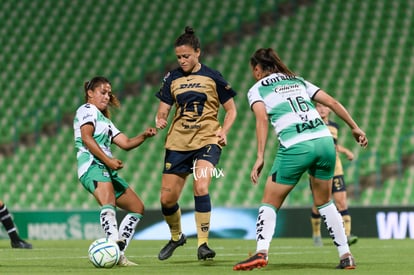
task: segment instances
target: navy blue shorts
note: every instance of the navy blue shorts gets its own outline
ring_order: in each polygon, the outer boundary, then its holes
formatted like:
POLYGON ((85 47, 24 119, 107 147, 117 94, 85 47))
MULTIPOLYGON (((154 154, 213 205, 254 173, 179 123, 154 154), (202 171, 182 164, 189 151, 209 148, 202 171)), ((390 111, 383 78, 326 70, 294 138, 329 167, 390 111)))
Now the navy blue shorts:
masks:
POLYGON ((219 160, 221 153, 221 149, 218 145, 214 144, 209 144, 199 149, 190 151, 180 151, 166 150, 165 155, 164 164, 164 168, 163 173, 168 174, 188 174, 193 172, 193 168, 195 160, 204 160, 208 161, 214 165, 212 166, 216 166, 219 160))
POLYGON ((338 192, 342 192, 346 191, 346 187, 343 174, 339 176, 335 176, 333 177, 332 188, 332 193, 338 192))
MULTIPOLYGON (((344 192, 346 191, 346 187, 343 174, 338 176, 334 176, 332 182, 332 193, 340 192, 344 192)), ((312 190, 312 188, 309 180, 309 185, 312 190)))

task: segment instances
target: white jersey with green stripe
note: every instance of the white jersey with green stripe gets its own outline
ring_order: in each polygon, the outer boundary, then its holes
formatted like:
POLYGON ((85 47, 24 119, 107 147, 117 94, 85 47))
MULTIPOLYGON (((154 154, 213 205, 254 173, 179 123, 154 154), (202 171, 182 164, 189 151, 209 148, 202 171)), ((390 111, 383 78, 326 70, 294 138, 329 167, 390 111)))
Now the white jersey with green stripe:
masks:
POLYGON ((80 129, 82 125, 89 123, 94 126, 94 130, 93 137, 99 146, 107 156, 112 157, 112 153, 110 147, 113 138, 120 133, 120 132, 109 119, 105 117, 99 109, 94 105, 88 103, 78 107, 74 120, 74 130, 75 146, 77 150, 78 172, 79 179, 88 169, 94 160, 99 163, 103 163, 99 159, 95 158, 91 152, 85 146, 82 141, 80 129))
POLYGON ((320 90, 320 88, 298 76, 289 76, 279 73, 274 73, 258 81, 248 92, 248 100, 251 108, 254 103, 259 101, 264 103, 269 119, 275 130, 281 145, 288 147, 300 142, 326 136, 332 136, 329 130, 321 118, 314 106, 311 100, 316 93, 320 90))

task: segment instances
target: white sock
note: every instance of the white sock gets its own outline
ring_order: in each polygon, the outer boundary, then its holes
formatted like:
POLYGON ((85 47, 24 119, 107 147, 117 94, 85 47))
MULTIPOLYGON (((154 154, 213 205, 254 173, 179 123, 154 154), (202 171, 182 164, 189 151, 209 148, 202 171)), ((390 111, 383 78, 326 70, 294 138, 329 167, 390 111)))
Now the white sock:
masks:
POLYGON ((119 239, 124 238, 126 239, 126 245, 124 250, 122 251, 125 251, 127 247, 134 235, 136 226, 142 218, 143 217, 141 214, 135 213, 128 213, 124 218, 121 223, 119 227, 119 239))
POLYGON ((269 247, 275 231, 276 221, 277 216, 276 209, 272 205, 264 204, 259 208, 256 226, 256 235, 257 247, 256 252, 263 251, 268 253, 269 247))
POLYGON ((334 204, 332 200, 330 202, 324 205, 317 207, 322 218, 334 243, 337 247, 338 251, 340 257, 346 253, 350 253, 349 245, 348 245, 342 218, 334 204))
POLYGON ((101 225, 107 237, 108 238, 113 240, 116 241, 118 240, 118 231, 117 224, 115 207, 111 205, 103 205, 101 209, 100 216, 101 225))

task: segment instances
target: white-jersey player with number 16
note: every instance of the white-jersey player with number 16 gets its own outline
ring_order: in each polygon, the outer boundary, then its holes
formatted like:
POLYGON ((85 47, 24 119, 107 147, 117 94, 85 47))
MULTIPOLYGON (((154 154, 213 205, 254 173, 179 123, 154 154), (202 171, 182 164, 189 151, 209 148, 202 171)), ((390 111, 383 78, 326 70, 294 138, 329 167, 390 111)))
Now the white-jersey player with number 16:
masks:
POLYGON ((318 87, 291 72, 272 48, 257 50, 251 58, 250 63, 253 75, 257 82, 248 92, 248 98, 250 106, 256 117, 257 157, 251 173, 252 184, 257 184, 262 169, 264 165, 264 155, 268 132, 268 122, 272 124, 279 140, 279 148, 269 175, 267 179, 261 206, 259 210, 256 226, 256 238, 257 242, 256 253, 247 259, 234 265, 233 270, 249 270, 266 266, 268 262, 269 247, 275 231, 277 214, 285 198, 298 182, 303 173, 308 172, 310 178, 314 202, 318 209, 338 250, 340 262, 337 268, 344 269, 354 269, 356 265, 348 245, 341 217, 331 198, 332 179, 334 173, 336 153, 333 138, 330 132, 313 105, 312 100, 319 102, 327 106, 346 122, 356 140, 362 147, 366 147, 368 143, 365 133, 361 130, 344 107, 340 103, 318 87))

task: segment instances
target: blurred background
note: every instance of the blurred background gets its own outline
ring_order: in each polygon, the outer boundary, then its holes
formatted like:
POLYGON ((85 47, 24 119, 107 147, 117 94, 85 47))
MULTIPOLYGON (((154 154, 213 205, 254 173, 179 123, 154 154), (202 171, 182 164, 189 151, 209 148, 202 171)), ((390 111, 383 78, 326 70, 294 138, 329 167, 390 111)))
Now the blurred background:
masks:
MULTIPOLYGON (((0 101, 0 197, 11 210, 89 210, 98 208, 97 203, 81 186, 77 178, 76 161, 72 124, 75 111, 84 101, 83 83, 97 75, 105 75, 113 82, 113 89, 121 101, 122 107, 112 112, 112 120, 128 137, 140 133, 148 126, 154 126, 154 118, 159 101, 155 96, 164 75, 176 65, 173 43, 188 24, 194 28, 202 43, 201 62, 220 71, 237 92, 238 119, 228 137, 229 144, 224 150, 218 167, 225 175, 213 180, 210 192, 214 206, 231 207, 256 207, 261 199, 265 177, 258 186, 252 186, 249 177, 256 150, 254 117, 248 105, 246 94, 253 81, 248 62, 252 53, 259 47, 273 47, 292 70, 339 99, 369 136, 370 144, 367 149, 360 149, 352 138, 350 130, 332 114, 330 118, 341 125, 339 143, 353 151, 356 160, 350 162, 343 158, 350 206, 409 206, 414 204, 414 116, 411 108, 414 104, 414 44, 414 0, 244 0, 174 1, 152 0, 1 0, 0 5, 0 80, 2 94, 0 101)), ((165 130, 135 150, 127 152, 114 148, 114 155, 126 163, 120 173, 144 200, 147 209, 158 209, 165 130)), ((285 207, 310 207, 312 200, 306 175, 285 202, 285 207)), ((268 171, 278 144, 271 131, 264 176, 268 171)), ((180 203, 183 208, 193 208, 192 184, 187 184, 180 203)))

